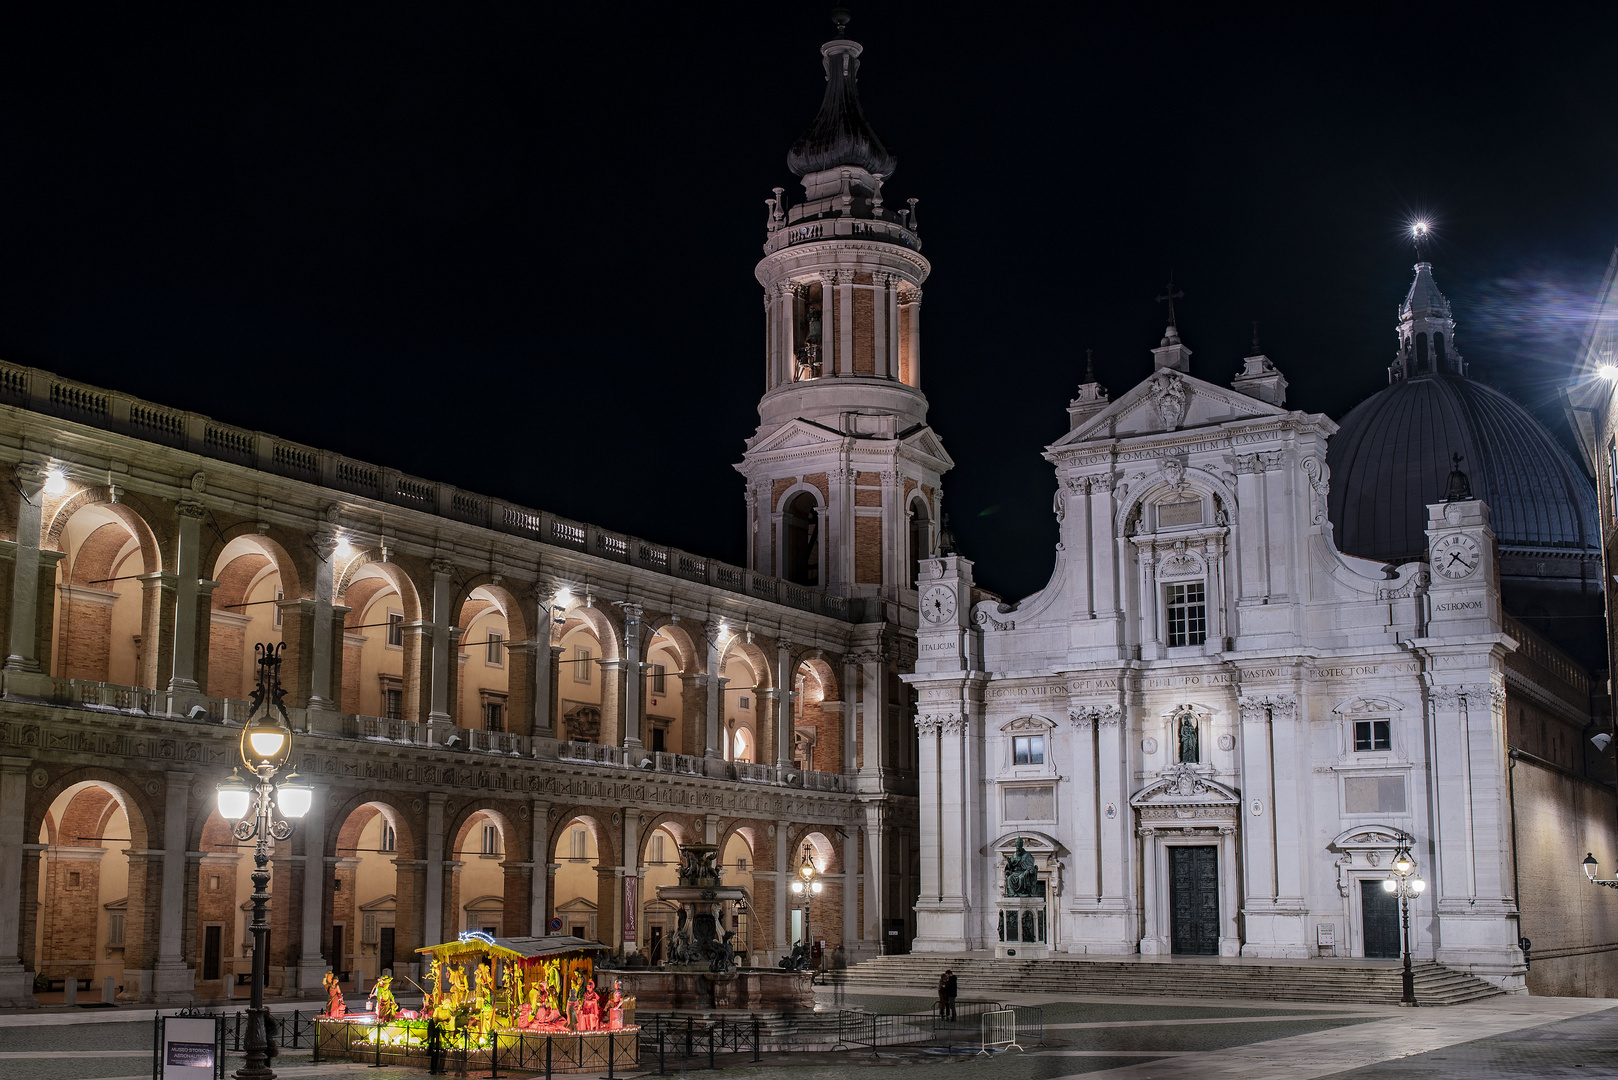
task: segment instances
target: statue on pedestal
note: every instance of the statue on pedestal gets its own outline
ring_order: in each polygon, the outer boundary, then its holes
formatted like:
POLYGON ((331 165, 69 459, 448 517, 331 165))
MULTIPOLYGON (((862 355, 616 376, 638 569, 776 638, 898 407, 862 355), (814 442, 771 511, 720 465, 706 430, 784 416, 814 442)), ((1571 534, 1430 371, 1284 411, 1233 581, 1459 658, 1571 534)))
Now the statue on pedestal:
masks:
POLYGON ((1039 895, 1038 868, 1032 855, 1026 851, 1023 839, 1019 837, 1015 843, 1015 851, 1008 857, 1005 872, 1005 897, 1035 897, 1039 895))

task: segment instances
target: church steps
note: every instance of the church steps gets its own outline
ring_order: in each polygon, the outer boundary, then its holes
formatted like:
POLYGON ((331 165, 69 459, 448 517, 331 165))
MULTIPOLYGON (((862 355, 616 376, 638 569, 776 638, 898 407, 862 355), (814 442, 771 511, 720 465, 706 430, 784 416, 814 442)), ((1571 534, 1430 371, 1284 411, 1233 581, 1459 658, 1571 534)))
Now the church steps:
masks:
MULTIPOLYGON (((1172 962, 1060 959, 1018 961, 973 957, 911 956, 879 957, 848 969, 845 980, 849 989, 902 986, 932 990, 946 966, 956 973, 964 998, 1011 992, 1069 994, 1190 996, 1362 1004, 1396 1004, 1402 992, 1401 970, 1396 964, 1378 965, 1315 963, 1249 963, 1231 964, 1178 960, 1172 962)), ((1426 960, 1413 965, 1417 1000, 1434 1005, 1456 1004, 1501 993, 1493 984, 1426 960)))

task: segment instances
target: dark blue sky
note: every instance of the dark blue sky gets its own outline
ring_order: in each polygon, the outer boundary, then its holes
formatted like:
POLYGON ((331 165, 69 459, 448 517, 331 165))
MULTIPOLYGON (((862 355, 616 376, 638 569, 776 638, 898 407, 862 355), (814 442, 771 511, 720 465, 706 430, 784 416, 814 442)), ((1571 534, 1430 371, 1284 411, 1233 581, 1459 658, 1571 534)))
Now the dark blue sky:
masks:
MULTIPOLYGON (((737 562, 742 548, 742 484, 731 467, 755 425, 762 371, 758 260, 770 186, 790 184, 784 153, 819 105, 825 5, 595 5, 426 13, 401 7, 246 13, 87 8, 8 32, 0 85, 0 356, 737 562)), ((860 4, 850 34, 867 46, 860 84, 869 117, 900 158, 889 199, 915 196, 933 278, 925 285, 923 378, 934 424, 959 464, 944 488, 953 526, 985 585, 1017 596, 1042 586, 1051 565, 1050 471, 1038 451, 1061 434, 1087 346, 1115 396, 1147 373, 1163 319, 1154 297, 1173 270, 1195 375, 1228 382, 1258 319, 1264 348, 1292 381, 1290 404, 1336 416, 1382 385, 1412 258, 1400 230, 1416 211, 1436 220, 1436 276, 1457 310, 1459 348, 1479 372, 1560 424, 1555 398, 1618 231, 1612 17, 1598 11, 1519 13, 1506 25, 1427 5, 1384 17, 1228 17, 1163 7, 1120 21, 1044 5, 860 4)))

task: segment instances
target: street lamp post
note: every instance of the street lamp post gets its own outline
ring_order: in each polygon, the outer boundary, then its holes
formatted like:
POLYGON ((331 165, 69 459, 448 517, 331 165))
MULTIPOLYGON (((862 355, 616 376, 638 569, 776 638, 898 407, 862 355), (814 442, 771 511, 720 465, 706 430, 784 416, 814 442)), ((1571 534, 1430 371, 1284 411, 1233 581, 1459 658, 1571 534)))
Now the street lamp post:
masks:
POLYGON ((1601 879, 1597 876, 1598 870, 1598 863, 1593 854, 1589 852, 1582 864, 1584 870, 1590 883, 1618 889, 1618 878, 1612 879, 1601 879))
POLYGON ((791 884, 791 889, 794 894, 803 896, 803 942, 807 956, 810 939, 810 902, 812 895, 817 895, 823 890, 823 884, 819 879, 819 873, 813 862, 811 844, 806 840, 797 871, 797 875, 791 884))
POLYGON ((284 694, 279 681, 282 644, 254 646, 258 657, 258 684, 251 696, 250 714, 241 736, 239 750, 242 762, 253 778, 248 782, 238 770, 217 786, 218 808, 223 818, 234 822, 233 835, 240 842, 256 839, 252 917, 253 951, 250 1004, 244 1066, 234 1074, 237 1080, 274 1080, 276 1074, 267 1066, 269 1046, 267 1012, 263 1003, 266 969, 266 947, 270 841, 286 841, 295 830, 291 819, 301 818, 310 808, 313 789, 291 771, 277 784, 274 779, 290 758, 291 732, 283 702, 284 694))
POLYGON ((1410 853, 1410 838, 1400 836, 1400 846, 1396 851, 1389 876, 1383 883, 1384 890, 1398 895, 1400 901, 1403 943, 1402 1006, 1417 1006, 1414 988, 1410 931, 1409 904, 1411 897, 1420 895, 1426 887, 1426 882, 1416 875, 1416 864, 1410 853))

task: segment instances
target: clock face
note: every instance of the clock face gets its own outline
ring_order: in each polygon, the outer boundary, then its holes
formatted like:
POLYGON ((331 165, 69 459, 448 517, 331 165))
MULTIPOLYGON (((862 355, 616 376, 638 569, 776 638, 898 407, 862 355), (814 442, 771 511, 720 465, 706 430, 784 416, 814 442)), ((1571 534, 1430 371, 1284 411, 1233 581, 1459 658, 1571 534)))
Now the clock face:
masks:
POLYGON ((1479 566, 1481 553, 1479 543, 1473 536, 1465 534, 1452 534, 1438 541, 1433 548, 1433 569, 1445 578, 1456 580, 1470 575, 1479 566))
POLYGON ((922 617, 932 623, 942 623, 953 618, 956 611, 956 598, 952 590, 947 586, 939 584, 930 587, 923 593, 920 603, 922 617))

